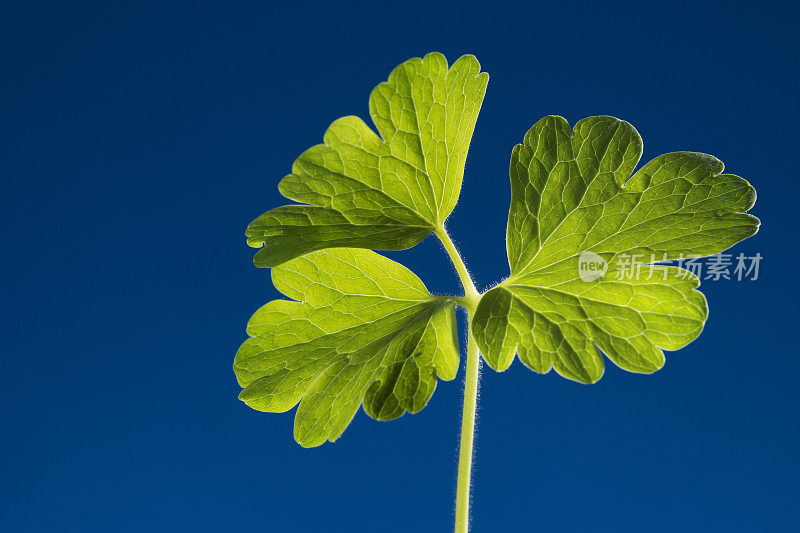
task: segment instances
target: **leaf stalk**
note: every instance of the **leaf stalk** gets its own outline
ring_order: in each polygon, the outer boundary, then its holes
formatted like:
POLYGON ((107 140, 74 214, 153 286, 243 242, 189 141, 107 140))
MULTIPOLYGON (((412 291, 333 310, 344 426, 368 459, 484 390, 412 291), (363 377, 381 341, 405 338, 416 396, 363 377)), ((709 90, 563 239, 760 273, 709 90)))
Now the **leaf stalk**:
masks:
POLYGON ((480 294, 477 290, 459 253, 444 227, 442 225, 434 232, 442 243, 452 262, 456 270, 462 285, 465 295, 460 301, 469 311, 474 312, 480 298, 480 294))
POLYGON ((436 234, 447 252, 457 272, 466 296, 455 299, 468 310, 468 343, 465 380, 458 467, 455 518, 455 533, 467 533, 469 528, 471 475, 477 404, 477 398, 480 370, 480 354, 472 333, 472 321, 480 296, 459 253, 443 226, 436 230, 436 234))

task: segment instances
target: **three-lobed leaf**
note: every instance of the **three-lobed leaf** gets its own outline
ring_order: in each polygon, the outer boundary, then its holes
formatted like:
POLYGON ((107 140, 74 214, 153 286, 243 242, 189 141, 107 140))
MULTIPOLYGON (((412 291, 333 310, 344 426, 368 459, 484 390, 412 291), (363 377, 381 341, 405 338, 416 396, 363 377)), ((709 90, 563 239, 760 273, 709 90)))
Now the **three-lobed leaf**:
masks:
MULTIPOLYGON (((395 250, 409 248, 440 229, 458 200, 467 152, 488 79, 473 56, 464 56, 449 67, 443 55, 435 53, 401 63, 370 95, 370 112, 380 137, 356 116, 339 119, 325 132, 324 143, 303 152, 279 186, 281 193, 297 203, 268 211, 247 227, 248 244, 259 249, 254 264, 272 268, 274 286, 292 300, 273 300, 256 312, 248 324, 249 339, 238 350, 234 366, 242 390, 240 398, 253 409, 280 413, 296 407, 294 438, 305 447, 338 439, 361 405, 371 417, 386 421, 423 408, 434 391, 437 379, 453 380, 459 360, 453 297, 433 296, 410 270, 368 249, 395 250)), ((757 232, 758 220, 745 212, 755 203, 755 190, 741 177, 723 173, 723 163, 711 156, 686 151, 659 156, 631 175, 642 155, 641 137, 629 123, 608 116, 580 120, 573 130, 561 116, 540 119, 513 150, 510 171, 512 193, 506 234, 510 277, 481 296, 471 316, 470 331, 490 367, 502 372, 517 356, 530 368, 543 374, 553 368, 567 378, 586 383, 596 382, 605 371, 600 351, 621 368, 635 372, 653 372, 664 364, 663 350, 681 349, 701 332, 708 314, 697 277, 677 267, 650 265, 647 275, 620 275, 633 257, 648 263, 716 253, 757 232), (605 277, 581 278, 579 262, 586 254, 607 264, 605 277)), ((470 298, 459 302, 472 308, 470 298)))
POLYGON ((385 250, 399 250, 412 247, 442 225, 458 200, 467 152, 488 81, 488 75, 482 72, 475 56, 464 55, 449 68, 443 54, 431 53, 422 58, 410 59, 393 70, 387 81, 377 86, 370 96, 370 113, 380 137, 358 117, 350 116, 335 121, 324 135, 324 144, 311 147, 295 161, 291 173, 280 182, 279 189, 285 197, 305 205, 287 205, 267 212, 251 223, 247 230, 248 244, 261 250, 255 255, 255 265, 262 267, 271 267, 308 252, 331 247, 352 247, 385 250))
POLYGON ((510 169, 512 194, 507 233, 510 277, 482 296, 472 322, 474 336, 489 365, 499 371, 509 367, 516 353, 529 368, 544 373, 553 368, 562 376, 581 382, 596 382, 605 370, 598 348, 620 367, 633 372, 654 372, 665 363, 662 349, 677 350, 700 334, 707 315, 706 300, 696 289, 700 281, 683 269, 661 265, 649 266, 645 272, 622 272, 636 258, 646 263, 715 254, 756 233, 759 219, 744 213, 755 203, 755 190, 741 177, 723 173, 723 163, 710 155, 688 152, 669 153, 653 159, 630 177, 642 154, 641 136, 629 123, 610 117, 592 117, 579 121, 572 130, 563 117, 549 116, 536 123, 513 150, 510 169), (606 261, 608 272, 598 279, 584 281, 579 275, 579 261, 583 252, 590 252, 606 261))

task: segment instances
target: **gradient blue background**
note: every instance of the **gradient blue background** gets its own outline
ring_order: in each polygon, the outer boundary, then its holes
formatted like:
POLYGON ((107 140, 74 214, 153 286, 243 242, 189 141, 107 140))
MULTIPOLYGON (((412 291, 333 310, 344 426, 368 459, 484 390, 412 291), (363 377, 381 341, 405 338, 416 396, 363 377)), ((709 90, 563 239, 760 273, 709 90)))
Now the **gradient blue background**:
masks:
MULTIPOLYGON (((400 61, 437 49, 452 59, 474 52, 491 78, 468 160, 462 198, 448 224, 481 288, 507 275, 504 237, 509 191, 507 165, 511 148, 543 114, 562 114, 573 123, 586 115, 611 114, 632 122, 645 137, 644 159, 677 149, 714 153, 758 188, 762 232, 733 250, 764 255, 759 281, 704 283, 712 312, 703 336, 684 350, 668 354, 666 368, 651 376, 631 375, 609 364, 601 383, 584 387, 554 375, 535 375, 517 362, 502 376, 487 368, 482 378, 473 497, 473 531, 662 532, 685 531, 798 531, 798 458, 797 223, 798 77, 796 13, 766 1, 754 6, 668 2, 620 4, 562 2, 441 6, 429 2, 299 4, 173 2, 124 7, 95 3, 4 3, 0 12, 0 164, 3 238, 0 475, 0 531, 295 531, 448 531, 452 525, 462 374, 452 383, 442 383, 425 411, 382 424, 360 412, 338 443, 304 451, 291 440, 292 414, 261 415, 239 403, 231 363, 250 313, 276 295, 266 271, 254 268, 242 234, 249 220, 282 202, 275 186, 301 151, 318 142, 329 122, 348 113, 366 117, 368 92, 400 61)), ((434 292, 458 291, 457 280, 438 244, 430 238, 413 250, 390 255, 417 271, 434 292)))

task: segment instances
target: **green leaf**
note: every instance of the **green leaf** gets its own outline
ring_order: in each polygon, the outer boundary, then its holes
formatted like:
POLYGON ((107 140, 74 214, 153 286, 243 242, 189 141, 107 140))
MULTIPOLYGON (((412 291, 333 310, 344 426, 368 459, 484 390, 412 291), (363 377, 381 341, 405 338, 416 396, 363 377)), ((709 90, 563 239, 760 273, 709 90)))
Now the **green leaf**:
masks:
POLYGON ((277 300, 270 302, 255 313, 248 325, 249 338, 239 349, 233 366, 240 385, 244 388, 239 397, 253 409, 271 412, 285 412, 300 403, 295 419, 295 440, 305 447, 316 446, 340 436, 363 402, 365 411, 377 420, 391 420, 406 412, 416 413, 426 405, 436 386, 437 376, 445 380, 454 379, 459 359, 453 300, 431 295, 420 280, 408 269, 372 251, 342 248, 314 252, 287 262, 272 271, 273 283, 283 294, 297 301, 277 300))
POLYGON ((473 334, 488 364, 497 370, 506 370, 517 353, 524 364, 542 374, 553 368, 562 376, 588 384, 601 378, 605 366, 597 348, 619 367, 634 372, 652 372, 664 366, 663 350, 679 350, 699 335, 707 316, 707 306, 696 277, 679 268, 656 264, 637 277, 624 268, 637 258, 645 263, 715 254, 756 233, 759 220, 745 213, 755 202, 755 190, 741 177, 723 173, 723 163, 710 155, 688 152, 669 153, 655 158, 630 177, 642 154, 642 141, 637 131, 628 123, 611 117, 593 117, 578 121, 573 131, 563 117, 549 116, 536 123, 513 150, 510 169, 512 195, 507 234, 510 277, 482 296, 472 322, 473 334), (606 275, 590 281, 582 280, 578 270, 582 252, 592 252, 608 263, 606 275))
POLYGON ((458 200, 467 152, 488 81, 488 74, 482 72, 475 56, 464 55, 449 68, 443 55, 431 52, 424 59, 414 58, 396 67, 387 80, 375 88, 370 97, 370 114, 381 136, 376 135, 359 117, 351 116, 336 120, 324 135, 324 144, 311 147, 295 161, 291 173, 280 182, 279 189, 285 197, 305 205, 290 205, 271 210, 252 222, 246 232, 249 245, 262 249, 255 255, 255 265, 262 267, 271 267, 311 251, 335 247, 350 247, 386 250, 399 250, 412 247, 442 225, 458 200))

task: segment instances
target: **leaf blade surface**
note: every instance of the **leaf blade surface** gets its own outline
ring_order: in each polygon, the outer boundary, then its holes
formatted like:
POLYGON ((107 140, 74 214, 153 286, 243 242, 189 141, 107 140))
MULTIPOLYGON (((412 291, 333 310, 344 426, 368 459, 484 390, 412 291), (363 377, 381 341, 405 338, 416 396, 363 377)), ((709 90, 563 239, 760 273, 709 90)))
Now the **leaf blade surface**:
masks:
POLYGON ((281 181, 279 188, 284 196, 303 205, 290 205, 271 210, 252 222, 246 232, 249 245, 260 249, 255 256, 255 265, 262 267, 272 267, 309 252, 332 247, 352 247, 385 250, 402 250, 413 246, 443 224, 458 200, 469 145, 488 82, 488 75, 482 72, 475 56, 465 55, 449 67, 443 54, 431 53, 422 58, 412 58, 393 70, 388 80, 375 88, 370 97, 370 113, 380 135, 376 134, 359 117, 349 116, 334 121, 325 134, 323 144, 312 147, 298 157, 290 174, 281 181))
POLYGON ((688 152, 669 153, 652 160, 631 176, 643 150, 640 136, 629 123, 610 117, 591 117, 580 121, 572 129, 563 117, 544 117, 526 133, 523 144, 514 147, 510 168, 512 196, 507 233, 507 247, 511 274, 509 278, 483 295, 472 322, 476 340, 489 365, 498 370, 506 370, 516 355, 534 371, 545 373, 553 368, 564 377, 586 383, 598 381, 605 367, 598 349, 619 367, 634 372, 652 372, 664 365, 663 349, 677 350, 698 336, 707 318, 707 301, 697 289, 700 280, 682 269, 660 265, 648 266, 646 278, 622 273, 628 262, 638 257, 644 264, 717 253, 756 233, 759 220, 746 213, 755 202, 755 191, 742 177, 722 173, 724 164, 710 155, 688 152), (603 260, 608 268, 604 276, 585 282, 580 275, 580 260, 586 251, 603 260))
POLYGON ((405 267, 372 251, 342 248, 317 251, 289 261, 273 270, 273 283, 282 293, 295 300, 274 300, 255 312, 248 326, 249 339, 239 348, 233 368, 243 389, 239 398, 254 409, 270 412, 285 412, 300 403, 295 419, 295 439, 303 446, 316 446, 339 437, 362 404, 369 415, 380 420, 394 419, 406 412, 419 412, 434 393, 437 378, 448 380, 454 379, 458 364, 458 349, 453 301, 431 295, 419 279, 405 267))

